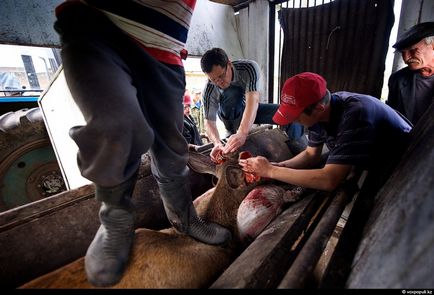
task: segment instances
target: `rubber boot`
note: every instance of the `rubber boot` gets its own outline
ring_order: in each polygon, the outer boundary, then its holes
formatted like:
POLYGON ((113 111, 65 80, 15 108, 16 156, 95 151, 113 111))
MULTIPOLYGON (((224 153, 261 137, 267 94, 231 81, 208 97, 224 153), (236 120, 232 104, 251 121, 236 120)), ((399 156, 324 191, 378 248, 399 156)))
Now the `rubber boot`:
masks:
POLYGON ((134 237, 134 224, 135 216, 131 198, 136 180, 136 176, 123 183, 114 187, 102 187, 96 186, 96 196, 97 200, 103 201, 99 213, 99 217, 101 224, 94 238, 87 251, 85 258, 85 268, 88 280, 93 285, 99 287, 104 287, 116 284, 121 278, 128 261, 134 237))
POLYGON ((215 245, 221 245, 227 243, 231 238, 231 234, 229 230, 215 223, 207 223, 198 216, 192 202, 189 183, 183 183, 159 183, 160 191, 166 214, 168 219, 175 229, 192 237, 195 239, 204 243, 215 245))

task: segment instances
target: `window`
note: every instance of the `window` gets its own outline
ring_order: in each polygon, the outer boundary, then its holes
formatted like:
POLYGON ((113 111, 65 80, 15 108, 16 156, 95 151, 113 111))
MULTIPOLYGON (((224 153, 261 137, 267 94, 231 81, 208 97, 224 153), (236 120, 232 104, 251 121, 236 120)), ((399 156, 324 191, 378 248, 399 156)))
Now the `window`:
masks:
POLYGON ((25 46, 7 45, 0 45, 0 96, 31 96, 38 97, 42 91, 48 87, 56 72, 60 64, 60 59, 58 49, 25 46), (9 91, 11 90, 18 90, 16 91, 9 91))

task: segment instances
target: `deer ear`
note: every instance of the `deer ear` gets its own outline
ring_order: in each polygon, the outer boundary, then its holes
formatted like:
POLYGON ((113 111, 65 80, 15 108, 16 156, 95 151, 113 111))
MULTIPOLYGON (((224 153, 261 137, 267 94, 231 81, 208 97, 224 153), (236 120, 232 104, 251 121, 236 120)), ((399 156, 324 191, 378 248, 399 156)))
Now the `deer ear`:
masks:
POLYGON ((212 161, 210 157, 199 153, 198 152, 190 151, 189 154, 188 166, 193 170, 196 172, 200 173, 204 173, 211 174, 216 176, 216 164, 212 161))
POLYGON ((239 188, 245 184, 244 174, 242 170, 238 167, 233 166, 229 166, 226 170, 225 177, 226 177, 226 181, 230 188, 235 189, 239 188))

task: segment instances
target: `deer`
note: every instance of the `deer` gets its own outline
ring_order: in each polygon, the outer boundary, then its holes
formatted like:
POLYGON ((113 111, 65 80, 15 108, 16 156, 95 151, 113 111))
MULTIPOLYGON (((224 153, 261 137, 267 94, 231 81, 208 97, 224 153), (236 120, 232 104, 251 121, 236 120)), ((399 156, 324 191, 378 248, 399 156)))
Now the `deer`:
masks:
MULTIPOLYGON (((254 237, 251 232, 257 235, 261 230, 257 225, 252 227, 252 220, 240 224, 239 206, 249 194, 263 196, 265 191, 272 192, 266 196, 267 200, 280 200, 285 199, 285 189, 274 184, 272 189, 259 191, 254 190, 265 185, 270 185, 268 179, 259 179, 251 175, 247 175, 238 164, 239 157, 249 157, 249 154, 240 151, 220 156, 220 160, 216 163, 209 157, 198 152, 190 151, 189 164, 190 169, 200 173, 207 173, 217 176, 217 184, 193 201, 197 212, 205 221, 217 223, 229 229, 232 234, 232 238, 226 245, 218 246, 205 244, 195 240, 189 236, 178 232, 173 228, 169 228, 158 231, 144 228, 136 229, 134 244, 128 265, 121 280, 111 288, 208 288, 251 241, 254 237), (243 242, 243 236, 249 237, 243 242)), ((58 269, 25 283, 19 288, 95 288, 87 280, 84 268, 84 256, 58 269)), ((291 154, 277 144, 272 144, 271 136, 258 135, 250 136, 249 141, 254 144, 241 147, 254 150, 256 154, 266 155, 267 151, 269 157, 282 160, 282 154, 290 158, 291 154)), ((300 194, 296 191, 287 191, 286 201, 296 201, 300 194)), ((280 213, 280 207, 276 205, 274 211, 265 218, 271 220, 274 215, 280 213)), ((261 228, 265 227, 264 213, 259 218, 261 228)), ((243 208, 241 215, 246 214, 247 203, 243 208)))
MULTIPOLYGON (((209 157, 198 153, 190 153, 189 167, 203 173, 213 173, 218 179, 217 184, 194 201, 198 215, 208 221, 217 223, 229 229, 233 235, 230 242, 222 246, 215 246, 202 243, 195 240, 187 235, 179 233, 173 228, 165 229, 158 231, 142 228, 136 229, 135 239, 129 263, 121 280, 110 288, 204 288, 210 285, 234 259, 240 249, 240 238, 237 227, 237 211, 240 204, 249 192, 261 183, 261 181, 247 182, 244 173, 238 163, 238 152, 224 156, 224 161, 219 164, 213 163, 209 157)), ((87 280, 84 268, 84 257, 22 285, 20 288, 94 288, 87 280)))

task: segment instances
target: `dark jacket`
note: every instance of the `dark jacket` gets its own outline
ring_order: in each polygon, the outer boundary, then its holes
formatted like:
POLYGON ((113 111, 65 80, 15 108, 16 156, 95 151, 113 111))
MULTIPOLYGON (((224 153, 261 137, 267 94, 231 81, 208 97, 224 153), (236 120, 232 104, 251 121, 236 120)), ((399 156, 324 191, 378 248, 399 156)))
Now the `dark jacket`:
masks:
POLYGON ((423 113, 430 105, 433 99, 434 85, 433 86, 433 92, 431 92, 431 96, 425 97, 416 97, 416 75, 420 75, 418 71, 413 71, 406 67, 394 73, 390 76, 388 84, 389 90, 389 94, 386 103, 387 104, 402 114, 414 124, 419 120, 423 113), (415 106, 417 102, 418 107, 415 106))
POLYGON ((183 136, 187 141, 190 144, 198 145, 202 145, 203 144, 198 130, 193 118, 190 116, 184 116, 183 136))

